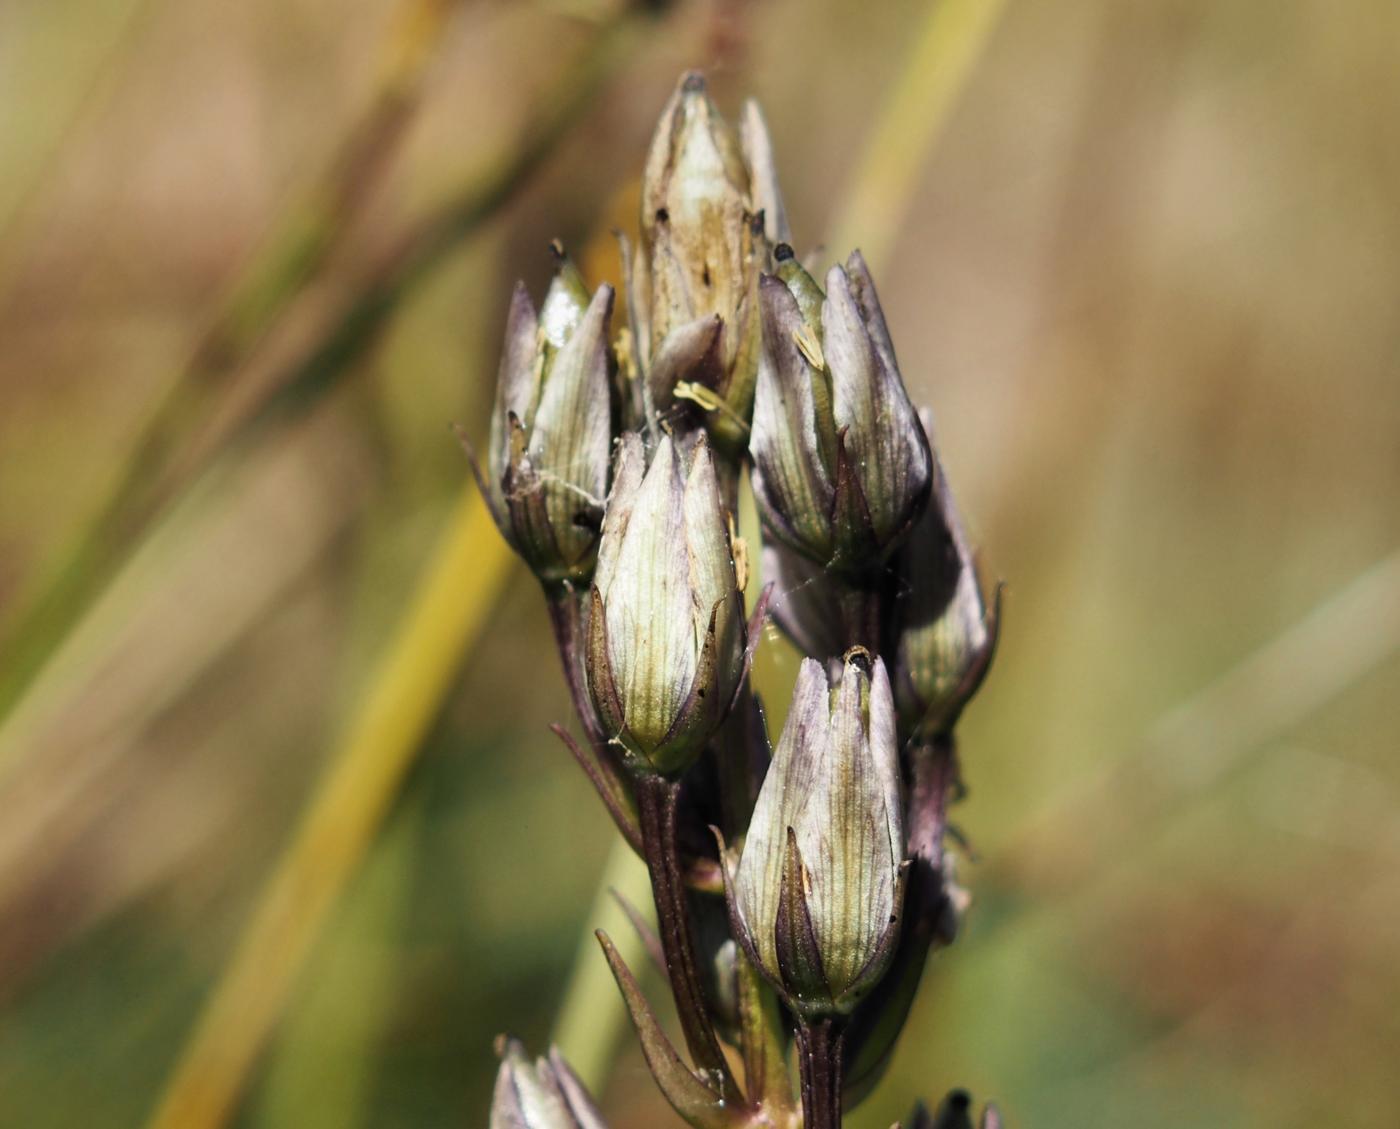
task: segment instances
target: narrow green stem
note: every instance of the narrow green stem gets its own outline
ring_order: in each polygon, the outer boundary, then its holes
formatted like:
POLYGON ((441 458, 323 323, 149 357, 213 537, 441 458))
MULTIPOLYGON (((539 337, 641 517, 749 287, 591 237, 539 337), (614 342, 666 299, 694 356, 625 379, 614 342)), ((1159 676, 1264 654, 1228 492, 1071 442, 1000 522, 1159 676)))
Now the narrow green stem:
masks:
POLYGON ((793 1111, 793 1095, 786 1062, 788 1039, 780 1014, 776 995, 741 950, 737 956, 736 978, 741 1038, 746 1090, 752 1103, 777 1117, 778 1123, 786 1123, 783 1118, 793 1111))

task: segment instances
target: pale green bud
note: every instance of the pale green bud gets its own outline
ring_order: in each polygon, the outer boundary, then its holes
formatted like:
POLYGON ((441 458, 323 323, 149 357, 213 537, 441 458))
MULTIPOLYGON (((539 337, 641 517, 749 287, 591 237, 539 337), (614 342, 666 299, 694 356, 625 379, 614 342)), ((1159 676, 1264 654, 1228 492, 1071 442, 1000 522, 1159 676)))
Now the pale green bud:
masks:
POLYGON ((501 1061, 493 1093, 489 1129, 607 1129, 586 1088, 554 1047, 547 1058, 541 1057, 532 1063, 519 1040, 502 1038, 496 1045, 501 1061))
POLYGON ((730 889, 735 930, 751 958, 800 1015, 847 1014, 886 971, 898 937, 905 874, 903 813, 893 699, 883 663, 856 649, 846 656, 838 685, 832 686, 821 662, 803 661, 794 691, 791 710, 763 784, 730 889))
POLYGON ((486 473, 472 463, 501 533, 545 583, 586 580, 593 570, 608 474, 611 438, 610 367, 608 327, 613 301, 613 289, 601 285, 591 300, 576 270, 564 259, 538 315, 523 284, 518 284, 512 297, 494 407, 486 473))
POLYGON ((764 522, 773 535, 819 564, 854 575, 877 567, 896 548, 928 501, 932 469, 932 454, 902 381, 874 285, 858 251, 827 274, 825 295, 791 257, 790 249, 779 248, 781 277, 765 277, 761 284, 764 336, 750 447, 755 462, 754 489, 764 522))
POLYGON ((712 454, 702 438, 687 459, 670 436, 664 437, 647 468, 642 441, 630 433, 620 443, 613 489, 606 510, 590 614, 587 668, 590 691, 604 728, 631 753, 636 768, 669 774, 681 771, 692 761, 727 713, 744 674, 746 634, 726 511, 722 506, 712 454))
MULTIPOLYGON (((983 597, 978 568, 942 466, 935 457, 933 500, 898 553, 897 568, 902 581, 898 615, 893 681, 901 718, 909 729, 925 737, 950 731, 962 710, 979 687, 993 657, 999 621, 995 607, 989 609, 983 597)), ((922 425, 931 433, 931 415, 921 414, 922 425)))

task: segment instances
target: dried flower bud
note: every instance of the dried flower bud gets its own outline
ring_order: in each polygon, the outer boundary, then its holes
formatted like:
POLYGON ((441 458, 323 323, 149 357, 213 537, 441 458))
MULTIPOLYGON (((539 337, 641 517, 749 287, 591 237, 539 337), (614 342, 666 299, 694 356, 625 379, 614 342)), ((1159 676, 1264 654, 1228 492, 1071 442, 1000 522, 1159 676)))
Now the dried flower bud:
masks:
POLYGON ((772 146, 760 112, 754 104, 747 105, 739 134, 724 119, 708 95, 703 76, 693 72, 684 76, 662 113, 649 150, 642 187, 641 242, 631 269, 628 295, 640 362, 656 413, 671 415, 679 399, 697 404, 715 442, 733 455, 745 448, 757 370, 760 332, 757 310, 757 283, 768 258, 767 232, 787 230, 773 167, 772 146))
POLYGON ((579 273, 564 259, 538 315, 523 284, 518 284, 512 297, 492 419, 487 474, 474 464, 480 486, 503 535, 543 582, 584 581, 593 571, 608 472, 611 424, 607 333, 614 291, 601 285, 590 301, 579 273))
MULTIPOLYGON (((988 609, 982 595, 978 570, 942 467, 935 457, 934 499, 899 552, 898 568, 904 583, 899 610, 893 681, 902 722, 911 730, 928 737, 949 731, 985 676, 995 648, 998 624, 996 608, 988 609)), ((931 431, 931 415, 920 414, 925 431, 931 431)))
POLYGON ((905 392, 873 282, 858 251, 827 274, 825 296, 785 248, 779 248, 779 276, 762 279, 763 346, 755 404, 751 450, 755 461, 754 488, 765 525, 776 537, 818 563, 856 574, 879 564, 897 546, 925 506, 930 490, 932 459, 927 440, 905 392))
POLYGON ((547 1058, 541 1057, 532 1064, 519 1040, 502 1038, 497 1042, 497 1051, 501 1058, 493 1095, 489 1125, 491 1129, 606 1129, 602 1118, 581 1082, 554 1047, 547 1058))
POLYGON ((726 513, 721 504, 712 455, 702 438, 696 445, 688 465, 671 437, 664 437, 647 469, 643 445, 635 434, 627 434, 620 445, 613 490, 606 511, 590 615, 587 666, 590 691, 604 726, 634 756, 634 767, 670 774, 686 767, 726 715, 744 675, 745 628, 726 513))
POLYGON ((776 166, 771 137, 761 108, 755 100, 749 99, 744 104, 740 127, 741 150, 750 173, 752 212, 763 217, 765 238, 772 244, 791 243, 791 234, 777 177, 776 166))
POLYGON ((884 973, 897 941, 906 865, 894 708, 885 666, 857 649, 847 654, 839 685, 832 688, 823 665, 809 658, 803 662, 795 688, 791 711, 761 790, 730 891, 735 932, 758 967, 784 995, 790 1006, 804 1017, 849 1012, 884 973))

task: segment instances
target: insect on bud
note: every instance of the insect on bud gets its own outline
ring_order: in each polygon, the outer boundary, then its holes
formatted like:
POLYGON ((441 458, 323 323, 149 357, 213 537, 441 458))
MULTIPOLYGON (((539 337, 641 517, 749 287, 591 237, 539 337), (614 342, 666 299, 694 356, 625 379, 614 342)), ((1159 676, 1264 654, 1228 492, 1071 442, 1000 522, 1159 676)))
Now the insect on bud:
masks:
POLYGON ((827 274, 825 295, 791 255, 781 257, 777 274, 761 280, 763 347, 757 383, 751 449, 755 462, 754 489, 765 525, 775 537, 822 565, 855 575, 879 565, 899 544, 928 501, 933 461, 923 430, 905 391, 875 289, 859 251, 827 274))
POLYGON ((903 821, 894 708, 884 664, 857 648, 846 654, 838 686, 831 686, 821 662, 804 659, 795 688, 791 710, 760 793, 729 895, 735 931, 753 961, 797 1013, 805 1018, 849 1013, 884 973, 897 942, 905 876, 903 821))
POLYGON ((585 581, 593 571, 607 480, 611 438, 608 331, 614 291, 603 284, 590 299, 581 277, 569 261, 563 258, 541 310, 537 313, 522 282, 512 296, 492 418, 486 474, 472 460, 480 488, 504 537, 545 584, 585 581))
POLYGON ((613 490, 607 505, 590 613, 587 660, 589 689, 607 731, 630 753, 636 769, 672 775, 686 768, 726 715, 746 671, 745 627, 726 512, 721 504, 712 453, 701 437, 687 461, 670 436, 664 437, 647 468, 641 438, 628 433, 620 444, 613 490))
MULTIPOLYGON (((999 619, 996 605, 989 609, 983 598, 978 568, 942 467, 935 457, 933 500, 898 553, 897 566, 903 581, 894 664, 894 687, 902 721, 920 736, 929 737, 950 731, 983 680, 995 651, 999 619)), ((931 416, 924 411, 920 421, 931 434, 931 416)))
POLYGON ((502 1037, 496 1044, 501 1060, 494 1089, 488 1129, 606 1129, 600 1114, 581 1082, 556 1049, 551 1047, 550 1055, 531 1062, 519 1040, 502 1037))

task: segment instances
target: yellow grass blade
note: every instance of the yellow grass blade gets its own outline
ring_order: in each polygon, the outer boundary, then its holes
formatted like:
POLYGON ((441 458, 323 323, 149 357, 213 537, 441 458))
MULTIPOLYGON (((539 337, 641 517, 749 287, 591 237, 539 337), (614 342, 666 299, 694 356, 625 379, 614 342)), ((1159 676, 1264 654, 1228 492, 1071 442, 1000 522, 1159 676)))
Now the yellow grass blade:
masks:
POLYGON ((931 4, 913 49, 884 104, 856 167, 857 174, 828 232, 828 250, 841 258, 858 245, 877 276, 902 224, 923 163, 945 127, 958 100, 983 53, 1005 5, 1005 0, 936 0, 931 4))
POLYGON ((612 894, 615 889, 651 921, 655 920, 647 867, 620 835, 615 838, 586 921, 563 1000, 555 1019, 552 1042, 557 1045, 576 1073, 595 1094, 601 1091, 620 1040, 627 1026, 622 1001, 607 962, 601 957, 593 930, 606 929, 624 960, 642 978, 648 971, 645 945, 612 894))
POLYGON ((349 725, 289 849, 284 853, 149 1122, 151 1129, 210 1129, 225 1123, 328 914, 362 860, 457 671, 460 659, 484 626, 511 558, 478 494, 471 490, 458 506, 379 670, 370 680, 368 697, 349 725))

